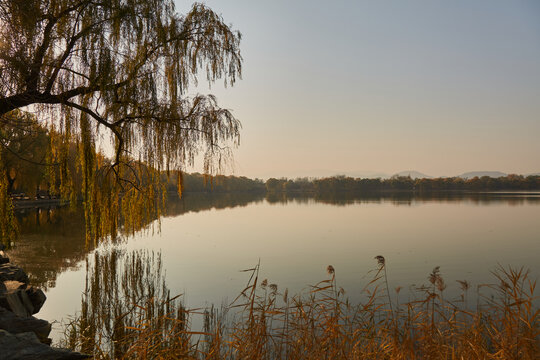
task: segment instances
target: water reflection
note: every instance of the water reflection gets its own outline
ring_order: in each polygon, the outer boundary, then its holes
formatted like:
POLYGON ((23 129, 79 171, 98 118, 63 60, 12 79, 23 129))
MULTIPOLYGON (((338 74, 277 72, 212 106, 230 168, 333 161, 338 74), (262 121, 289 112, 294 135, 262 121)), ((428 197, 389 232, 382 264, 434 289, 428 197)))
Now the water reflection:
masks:
MULTIPOLYGON (((58 274, 77 267, 87 254, 95 248, 94 244, 85 243, 85 231, 84 216, 81 209, 72 210, 67 207, 48 207, 36 209, 22 209, 17 211, 16 215, 20 225, 21 236, 9 254, 13 262, 23 267, 29 275, 33 283, 45 289, 55 286, 58 274)), ((357 204, 389 204, 397 206, 408 206, 426 204, 464 204, 476 206, 506 205, 511 206, 540 205, 540 193, 519 193, 444 193, 415 195, 410 193, 400 193, 354 196, 347 194, 326 194, 314 196, 307 194, 270 194, 266 195, 258 193, 187 193, 180 199, 171 196, 164 212, 164 217, 174 217, 185 214, 211 210, 243 207, 264 202, 271 204, 326 204, 336 206, 347 206, 357 204)))
POLYGON ((34 284, 46 290, 50 287, 54 287, 58 273, 75 268, 79 262, 83 260, 92 247, 85 245, 85 225, 82 210, 70 211, 68 207, 51 207, 47 208, 22 209, 16 212, 20 230, 20 237, 13 248, 9 252, 12 262, 22 267, 27 273, 34 284))
POLYGON ((395 192, 384 194, 378 193, 358 195, 347 193, 323 193, 315 195, 311 195, 303 193, 270 193, 266 196, 266 200, 270 203, 275 203, 286 204, 292 202, 301 204, 316 203, 321 203, 333 205, 346 205, 370 203, 390 203, 396 205, 412 205, 418 203, 465 203, 477 205, 487 205, 504 204, 511 205, 540 204, 540 193, 536 192, 496 192, 474 193, 451 192, 439 193, 421 193, 417 194, 409 192, 395 192))
MULTIPOLYGON (((35 209, 17 213, 21 226, 21 238, 9 254, 13 261, 26 269, 34 283, 47 289, 48 300, 38 316, 51 320, 60 320, 80 310, 80 294, 85 292, 84 286, 87 274, 84 259, 94 257, 93 250, 104 254, 115 249, 120 251, 145 250, 161 253, 168 286, 173 294, 186 293, 185 305, 191 308, 220 303, 226 298, 232 300, 245 285, 245 279, 238 270, 251 267, 261 259, 261 276, 294 293, 322 279, 327 265, 332 264, 336 269, 340 285, 347 289, 349 298, 354 301, 361 297, 360 290, 365 284, 367 272, 373 268, 375 255, 384 255, 388 262, 390 288, 427 284, 427 274, 438 265, 449 287, 447 293, 452 297, 460 295, 457 280, 468 280, 474 287, 490 278, 490 273, 498 264, 528 267, 537 274, 539 246, 538 212, 540 200, 537 194, 483 194, 416 196, 405 194, 353 197, 339 195, 314 197, 298 194, 287 196, 266 196, 259 194, 187 194, 181 199, 170 199, 161 222, 161 232, 141 231, 128 239, 100 244, 97 249, 86 243, 83 216, 80 211, 70 212, 68 208, 35 209)), ((147 229, 159 224, 154 221, 147 229)), ((62 331, 58 325, 53 331, 62 331)))
POLYGON ((215 209, 222 209, 238 207, 243 207, 253 203, 259 203, 264 201, 264 194, 258 193, 186 193, 182 198, 172 195, 169 197, 164 214, 167 217, 176 216, 192 212, 197 212, 215 209))
MULTIPOLYGON (((31 279, 32 283, 46 290, 50 287, 55 287, 57 275, 70 269, 75 269, 88 253, 95 248, 95 244, 86 242, 84 215, 82 208, 72 209, 68 207, 51 206, 39 208, 26 208, 17 210, 16 215, 20 230, 20 237, 9 254, 13 262, 24 268, 31 279)), ((265 197, 259 194, 240 194, 188 194, 180 199, 173 197, 169 199, 164 213, 166 217, 178 216, 186 213, 204 211, 212 209, 221 209, 242 206, 263 201, 265 197)))
MULTIPOLYGON (((184 347, 188 344, 183 333, 186 323, 186 314, 176 296, 172 298, 163 278, 161 254, 143 250, 127 252, 114 248, 97 251, 86 262, 86 274, 85 289, 82 297, 80 313, 67 327, 65 340, 69 348, 93 354, 98 358, 139 358, 137 351, 137 344, 153 344, 149 348, 156 352, 184 347)), ((146 358, 154 358, 147 351, 146 358)))

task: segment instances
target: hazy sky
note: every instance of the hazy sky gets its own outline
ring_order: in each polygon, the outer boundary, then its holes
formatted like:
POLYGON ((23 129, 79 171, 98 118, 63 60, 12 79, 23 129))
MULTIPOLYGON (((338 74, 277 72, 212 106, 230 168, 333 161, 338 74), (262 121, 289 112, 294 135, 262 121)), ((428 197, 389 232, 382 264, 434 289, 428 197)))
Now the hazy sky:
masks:
MULTIPOLYGON (((198 91, 216 93, 221 106, 232 109, 242 123, 241 144, 235 152, 235 174, 252 177, 289 176, 320 176, 341 173, 360 176, 366 171, 389 173, 413 169, 435 176, 448 176, 474 170, 497 170, 505 172, 528 173, 540 171, 540 1, 476 0, 387 0, 356 1, 284 0, 261 1, 235 0, 204 1, 244 36, 241 45, 244 62, 243 80, 227 90, 219 84, 200 87, 198 91)), ((190 3, 177 0, 178 11, 183 13, 190 3)))

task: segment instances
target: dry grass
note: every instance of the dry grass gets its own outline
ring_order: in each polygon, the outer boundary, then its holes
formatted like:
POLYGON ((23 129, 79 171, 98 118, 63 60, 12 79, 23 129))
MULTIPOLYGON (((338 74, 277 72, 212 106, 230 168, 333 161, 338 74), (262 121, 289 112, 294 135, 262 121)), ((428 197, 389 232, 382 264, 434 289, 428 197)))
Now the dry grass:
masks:
MULTIPOLYGON (((384 257, 377 257, 378 266, 372 281, 363 289, 367 300, 360 304, 349 304, 343 289, 338 287, 335 268, 328 266, 328 278, 313 286, 307 295, 288 296, 287 290, 280 294, 277 286, 259 278, 259 266, 246 270, 251 276, 248 284, 231 306, 223 309, 185 310, 176 299, 169 299, 164 283, 145 295, 147 300, 131 298, 126 301, 111 298, 100 305, 82 306, 87 311, 71 325, 68 345, 73 348, 93 353, 100 359, 116 358, 121 359, 538 359, 540 355, 539 313, 534 298, 536 281, 531 280, 526 270, 500 267, 493 272, 496 283, 484 286, 477 294, 487 293, 478 303, 475 310, 468 309, 467 296, 470 286, 466 281, 459 281, 463 293, 462 301, 456 304, 445 300, 444 293, 446 286, 437 267, 429 276, 430 286, 418 289, 419 299, 405 304, 393 303, 387 283, 384 257), (204 317, 204 331, 192 331, 189 320, 195 316, 204 317), (101 306, 109 306, 106 312, 101 306), (232 319, 226 320, 228 312, 232 319)), ((149 265, 144 263, 140 253, 139 258, 131 259, 132 269, 123 273, 121 281, 135 288, 143 284, 129 279, 132 275, 144 273, 149 265)), ((98 292, 105 291, 103 285, 98 292)))

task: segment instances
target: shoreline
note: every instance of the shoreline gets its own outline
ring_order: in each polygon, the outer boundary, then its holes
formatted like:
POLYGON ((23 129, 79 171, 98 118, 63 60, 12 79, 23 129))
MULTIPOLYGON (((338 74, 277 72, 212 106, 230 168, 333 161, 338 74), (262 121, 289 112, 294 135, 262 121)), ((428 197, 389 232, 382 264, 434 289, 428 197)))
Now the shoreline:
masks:
POLYGON ((52 341, 49 337, 51 330, 51 323, 33 316, 39 313, 47 298, 42 290, 30 285, 28 276, 24 270, 18 266, 11 263, 9 258, 4 251, 4 247, 0 242, 0 347, 2 351, 0 357, 5 360, 26 358, 57 359, 87 359, 93 356, 50 346, 52 341))
MULTIPOLYGON (((314 191, 291 190, 285 191, 272 191, 260 192, 264 196, 279 195, 303 195, 313 197, 323 195, 338 195, 348 194, 352 196, 371 196, 408 195, 417 196, 450 194, 455 195, 483 195, 506 196, 525 196, 540 197, 540 190, 532 190, 528 191, 520 190, 476 191, 466 190, 440 190, 434 191, 402 190, 389 190, 384 189, 376 191, 364 192, 342 190, 318 192, 314 191)), ((58 199, 42 199, 18 200, 13 199, 13 205, 15 210, 22 210, 36 208, 56 207, 69 206, 69 201, 58 199)), ((219 192, 190 192, 186 191, 183 195, 188 197, 191 195, 203 195, 242 194, 246 193, 251 194, 259 192, 247 191, 219 192)), ((169 193, 168 198, 177 198, 176 193, 169 193)))

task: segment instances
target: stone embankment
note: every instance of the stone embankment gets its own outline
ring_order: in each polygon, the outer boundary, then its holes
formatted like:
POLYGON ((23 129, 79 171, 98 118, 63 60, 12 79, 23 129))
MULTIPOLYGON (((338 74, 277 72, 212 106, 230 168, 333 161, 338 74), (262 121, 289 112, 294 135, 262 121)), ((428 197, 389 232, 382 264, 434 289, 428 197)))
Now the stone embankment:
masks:
POLYGON ((50 347, 51 340, 48 336, 51 330, 51 324, 44 320, 38 319, 34 316, 44 304, 46 297, 42 290, 29 285, 28 275, 20 268, 10 263, 8 257, 4 251, 4 247, 0 242, 0 360, 23 359, 37 359, 41 360, 56 359, 85 359, 91 356, 71 351, 50 347))

